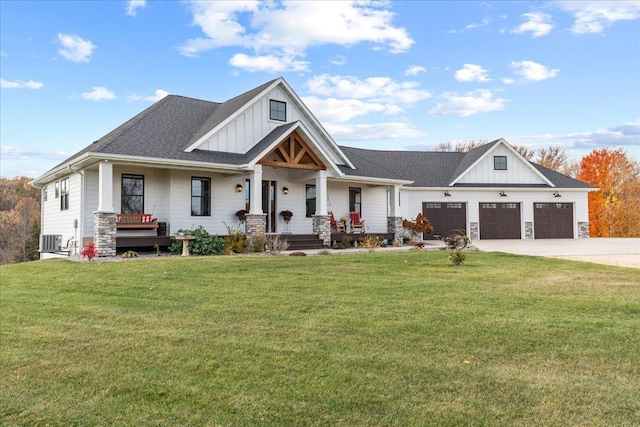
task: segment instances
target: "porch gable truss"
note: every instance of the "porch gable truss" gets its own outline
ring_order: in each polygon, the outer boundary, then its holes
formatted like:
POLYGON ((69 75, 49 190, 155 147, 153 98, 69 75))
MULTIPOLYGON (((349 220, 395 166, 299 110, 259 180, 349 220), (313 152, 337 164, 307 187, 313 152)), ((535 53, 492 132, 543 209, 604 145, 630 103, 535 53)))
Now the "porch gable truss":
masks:
POLYGON ((266 166, 308 170, 327 170, 326 166, 322 161, 310 148, 297 131, 293 131, 287 136, 266 155, 256 163, 266 166))

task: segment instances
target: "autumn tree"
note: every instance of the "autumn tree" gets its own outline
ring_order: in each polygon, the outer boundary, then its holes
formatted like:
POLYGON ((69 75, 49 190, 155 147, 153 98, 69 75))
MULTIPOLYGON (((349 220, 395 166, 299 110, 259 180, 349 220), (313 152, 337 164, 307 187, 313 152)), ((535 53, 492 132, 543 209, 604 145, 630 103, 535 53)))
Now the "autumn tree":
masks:
POLYGON ((403 227, 410 230, 412 234, 411 239, 413 242, 415 237, 419 234, 428 235, 433 233, 433 227, 429 220, 422 213, 418 213, 415 221, 403 219, 403 227))
POLYGON ((21 177, 12 179, 0 178, 0 263, 22 262, 37 259, 40 229, 40 191, 28 185, 31 179, 26 177, 21 177))
POLYGON ((640 163, 629 159, 622 149, 615 150, 605 148, 593 151, 582 159, 578 179, 597 187, 599 191, 589 192, 589 206, 590 235, 594 237, 640 237, 640 163))
POLYGON ((435 151, 442 152, 467 152, 479 147, 487 143, 487 140, 472 140, 468 141, 459 141, 455 142, 449 141, 440 143, 436 146, 435 151))

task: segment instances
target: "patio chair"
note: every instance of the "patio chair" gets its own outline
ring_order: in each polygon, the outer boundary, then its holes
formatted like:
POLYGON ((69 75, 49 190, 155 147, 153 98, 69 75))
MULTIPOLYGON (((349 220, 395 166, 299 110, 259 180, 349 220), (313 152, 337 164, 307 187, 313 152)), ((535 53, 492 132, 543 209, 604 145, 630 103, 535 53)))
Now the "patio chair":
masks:
POLYGON ((330 223, 332 232, 334 230, 339 233, 344 233, 346 232, 345 225, 342 221, 336 221, 332 211, 328 212, 330 219, 330 223))
POLYGON ((360 213, 358 212, 350 212, 351 228, 351 232, 355 234, 358 233, 364 233, 365 229, 365 221, 360 218, 360 213))

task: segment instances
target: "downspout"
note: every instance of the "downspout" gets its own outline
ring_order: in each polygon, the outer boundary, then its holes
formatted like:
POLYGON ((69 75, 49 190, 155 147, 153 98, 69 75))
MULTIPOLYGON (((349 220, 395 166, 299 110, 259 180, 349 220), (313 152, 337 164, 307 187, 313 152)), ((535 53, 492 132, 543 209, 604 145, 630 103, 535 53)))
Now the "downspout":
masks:
MULTIPOLYGON (((78 227, 75 228, 74 233, 77 234, 79 229, 80 239, 83 239, 84 231, 84 214, 86 197, 85 190, 86 192, 85 174, 83 169, 74 169, 70 164, 67 169, 70 171, 79 174, 81 177, 81 187, 80 192, 81 196, 80 207, 80 217, 78 221, 78 227)), ((78 236, 74 235, 73 255, 75 255, 79 252, 78 248, 83 246, 83 242, 78 243, 78 236)))

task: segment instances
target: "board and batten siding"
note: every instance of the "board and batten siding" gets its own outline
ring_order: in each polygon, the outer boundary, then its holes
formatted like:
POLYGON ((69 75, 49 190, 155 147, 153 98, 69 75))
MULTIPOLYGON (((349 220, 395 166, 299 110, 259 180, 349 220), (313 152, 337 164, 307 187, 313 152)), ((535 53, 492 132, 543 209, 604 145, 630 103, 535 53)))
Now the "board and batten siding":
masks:
POLYGON ((509 150, 506 147, 498 146, 463 176, 458 182, 462 184, 548 184, 539 175, 534 172, 531 165, 525 163, 521 158, 517 157, 509 150), (507 160, 507 170, 494 170, 494 156, 506 156, 507 160))

